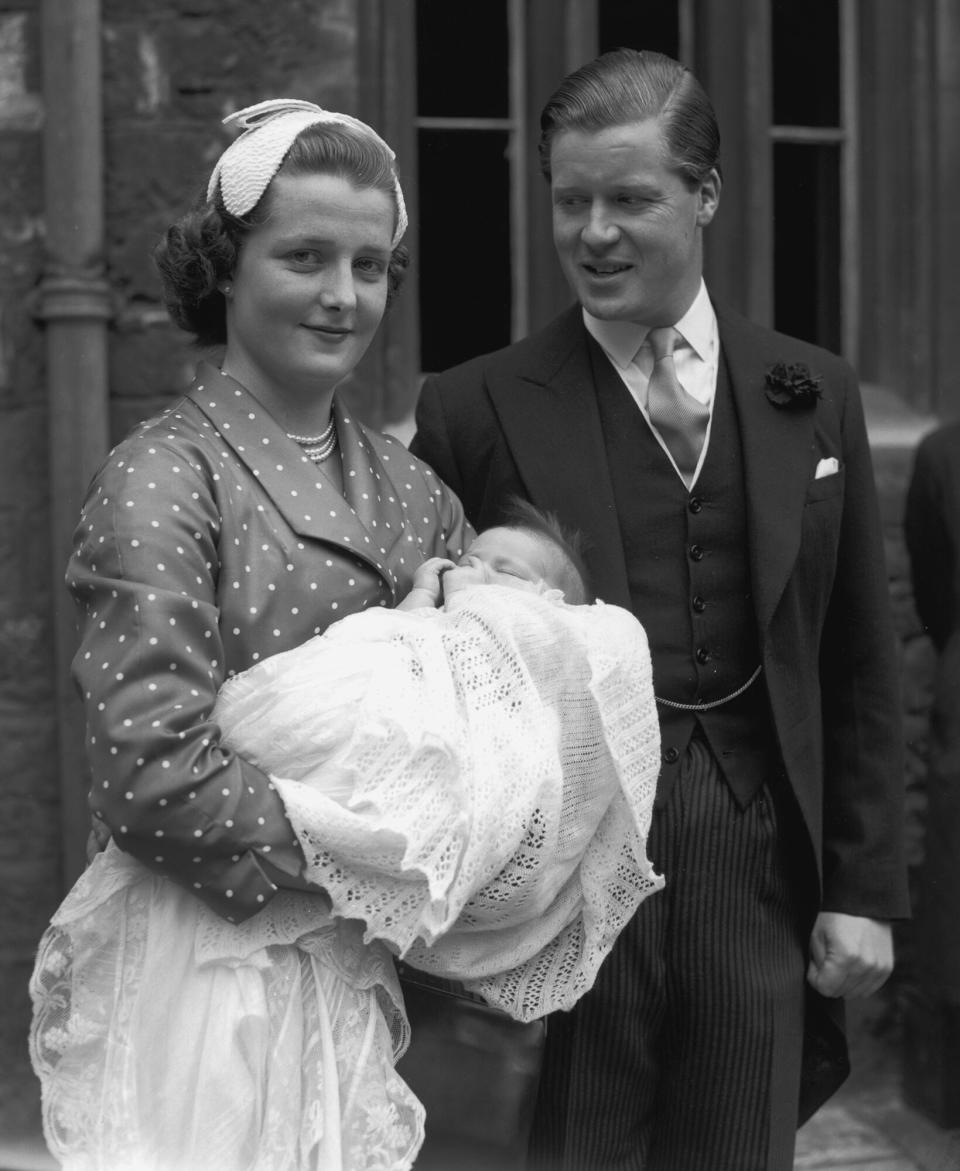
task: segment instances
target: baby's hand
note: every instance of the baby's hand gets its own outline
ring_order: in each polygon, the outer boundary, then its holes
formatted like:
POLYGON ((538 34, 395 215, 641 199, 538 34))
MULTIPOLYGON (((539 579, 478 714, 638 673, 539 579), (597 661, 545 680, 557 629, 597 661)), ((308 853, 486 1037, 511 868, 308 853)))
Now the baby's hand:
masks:
POLYGON ((411 591, 398 605, 398 609, 409 609, 427 607, 437 607, 442 600, 441 574, 447 570, 455 567, 455 563, 449 559, 440 557, 432 557, 422 563, 415 572, 411 591))

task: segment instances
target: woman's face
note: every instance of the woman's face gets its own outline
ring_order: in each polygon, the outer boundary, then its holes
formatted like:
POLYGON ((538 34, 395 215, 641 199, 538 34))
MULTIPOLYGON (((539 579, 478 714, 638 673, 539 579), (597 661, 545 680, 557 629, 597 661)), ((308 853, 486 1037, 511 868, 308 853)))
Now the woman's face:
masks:
POLYGON ((395 209, 389 192, 359 187, 336 175, 280 175, 273 180, 268 190, 266 216, 243 241, 233 277, 221 286, 227 301, 227 342, 222 368, 282 417, 284 404, 328 393, 353 370, 372 340, 384 313, 395 209))

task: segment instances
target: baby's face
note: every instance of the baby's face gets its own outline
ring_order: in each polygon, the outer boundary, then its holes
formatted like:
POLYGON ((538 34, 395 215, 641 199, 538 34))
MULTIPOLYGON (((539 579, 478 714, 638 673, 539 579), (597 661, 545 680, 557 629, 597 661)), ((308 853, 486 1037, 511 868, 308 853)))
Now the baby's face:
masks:
POLYGON ((508 528, 491 528, 479 535, 459 560, 457 567, 446 571, 442 578, 444 599, 448 598, 459 589, 478 584, 498 584, 528 590, 550 579, 549 552, 545 541, 525 531, 508 528))

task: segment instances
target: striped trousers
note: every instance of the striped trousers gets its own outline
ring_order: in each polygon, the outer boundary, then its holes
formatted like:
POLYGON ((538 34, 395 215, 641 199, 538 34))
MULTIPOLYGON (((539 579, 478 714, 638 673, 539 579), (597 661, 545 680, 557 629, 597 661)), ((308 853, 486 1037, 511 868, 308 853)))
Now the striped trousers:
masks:
POLYGON ((743 810, 736 804, 704 740, 692 740, 667 805, 655 812, 648 849, 667 886, 642 904, 601 969, 594 987, 571 1013, 552 1016, 531 1147, 531 1167, 541 1171, 791 1171, 793 1160, 802 1049, 806 948, 778 837, 776 812, 766 788, 743 810))

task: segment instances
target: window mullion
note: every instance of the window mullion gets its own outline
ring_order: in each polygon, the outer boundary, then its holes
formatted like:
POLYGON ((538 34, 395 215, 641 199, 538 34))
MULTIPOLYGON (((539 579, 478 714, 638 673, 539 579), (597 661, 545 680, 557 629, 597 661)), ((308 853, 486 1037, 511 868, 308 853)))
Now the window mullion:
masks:
POLYGON ((463 130, 512 130, 514 125, 514 118, 502 118, 422 116, 415 119, 417 129, 463 130))
POLYGON ((811 144, 842 144, 846 141, 848 132, 845 126, 837 127, 797 126, 771 125, 769 132, 772 142, 781 142, 811 144))

